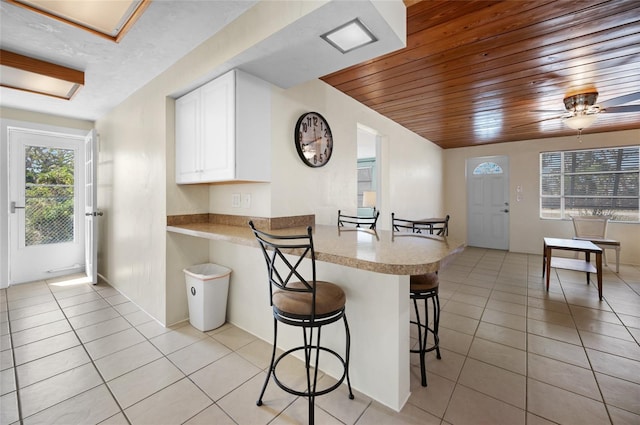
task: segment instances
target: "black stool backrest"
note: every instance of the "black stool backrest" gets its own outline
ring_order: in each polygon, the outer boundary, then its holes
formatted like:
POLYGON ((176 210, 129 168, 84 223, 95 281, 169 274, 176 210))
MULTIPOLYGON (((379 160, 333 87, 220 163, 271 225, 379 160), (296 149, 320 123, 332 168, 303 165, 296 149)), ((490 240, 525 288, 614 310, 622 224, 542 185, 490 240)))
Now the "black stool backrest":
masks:
POLYGON ((434 225, 432 230, 436 231, 437 229, 437 235, 444 236, 448 236, 448 224, 450 217, 451 216, 447 215, 446 214, 445 221, 434 225))
POLYGON ((369 229, 376 230, 377 222, 380 213, 379 211, 375 211, 374 215, 370 217, 365 217, 346 215, 341 213, 341 210, 338 210, 338 227, 344 227, 346 223, 348 225, 352 225, 357 228, 363 227, 369 229))
POLYGON ((448 224, 450 216, 447 214, 443 221, 433 222, 429 223, 425 222, 420 222, 420 220, 414 220, 399 218, 395 217, 395 213, 392 212, 391 216, 392 220, 392 231, 409 231, 413 233, 426 234, 435 234, 439 236, 448 236, 448 224))
POLYGON ((253 222, 248 222, 260 246, 266 262, 269 282, 270 305, 273 305, 273 293, 274 287, 284 291, 308 293, 312 293, 312 316, 315 315, 316 276, 315 255, 312 236, 312 228, 308 225, 306 234, 292 235, 274 235, 256 229, 253 222), (311 280, 304 277, 301 264, 305 258, 311 259, 311 280), (293 282, 301 282, 295 288, 288 285, 293 282), (286 254, 298 257, 290 261, 285 255, 286 254))

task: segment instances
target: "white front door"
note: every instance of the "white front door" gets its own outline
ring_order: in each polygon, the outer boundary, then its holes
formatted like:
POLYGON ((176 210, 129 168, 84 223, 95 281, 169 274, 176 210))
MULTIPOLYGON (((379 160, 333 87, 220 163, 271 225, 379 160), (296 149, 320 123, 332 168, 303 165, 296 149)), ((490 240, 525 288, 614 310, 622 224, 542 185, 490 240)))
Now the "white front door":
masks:
POLYGON ((8 127, 9 159, 9 284, 13 284, 49 278, 82 271, 84 267, 85 228, 84 209, 83 137, 72 135, 13 127, 8 127))
POLYGON ((467 160, 466 173, 467 184, 468 228, 467 242, 469 246, 508 250, 509 246, 509 168, 508 157, 504 156, 471 158, 467 160))

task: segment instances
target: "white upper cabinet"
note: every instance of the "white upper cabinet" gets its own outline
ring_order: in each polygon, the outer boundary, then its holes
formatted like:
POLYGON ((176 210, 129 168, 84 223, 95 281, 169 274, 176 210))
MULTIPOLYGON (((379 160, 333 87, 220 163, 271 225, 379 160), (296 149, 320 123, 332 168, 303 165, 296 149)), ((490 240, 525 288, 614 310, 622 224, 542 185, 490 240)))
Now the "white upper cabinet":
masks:
POLYGON ((176 100, 176 183, 181 184, 235 181, 269 181, 271 176, 271 88, 269 83, 238 70, 233 70, 176 100))

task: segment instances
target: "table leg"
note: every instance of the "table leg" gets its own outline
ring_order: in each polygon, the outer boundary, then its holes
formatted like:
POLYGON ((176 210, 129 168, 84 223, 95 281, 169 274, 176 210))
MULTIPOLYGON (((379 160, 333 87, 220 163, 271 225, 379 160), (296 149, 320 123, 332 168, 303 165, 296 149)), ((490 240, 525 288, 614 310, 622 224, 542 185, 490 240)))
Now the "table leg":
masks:
POLYGON ((602 300, 602 283, 603 285, 602 278, 602 253, 600 252, 601 253, 596 253, 596 260, 597 278, 599 297, 600 300, 602 300))
MULTIPOLYGON (((585 251, 585 261, 588 263, 590 263, 590 253, 589 251, 585 251)), ((587 279, 587 285, 591 284, 590 283, 590 273, 588 272, 586 273, 587 279)))
POLYGON ((551 259, 551 249, 545 245, 544 248, 544 256, 546 275, 546 287, 547 293, 549 290, 550 279, 551 259))
POLYGON ((546 243, 543 243, 543 263, 542 272, 542 276, 545 277, 546 265, 546 243))

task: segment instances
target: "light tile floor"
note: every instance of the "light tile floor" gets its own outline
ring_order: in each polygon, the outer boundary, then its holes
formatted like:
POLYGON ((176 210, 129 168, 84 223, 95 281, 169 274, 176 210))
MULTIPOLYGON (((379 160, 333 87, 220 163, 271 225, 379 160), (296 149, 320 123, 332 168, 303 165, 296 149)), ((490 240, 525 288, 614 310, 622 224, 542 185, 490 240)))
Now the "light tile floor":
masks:
MULTIPOLYGON (((586 285, 584 273, 553 269, 550 293, 543 290, 541 256, 468 248, 440 272, 441 326, 440 333, 442 360, 437 360, 432 352, 428 358, 428 388, 420 387, 417 357, 412 357, 412 395, 401 413, 394 412, 356 391, 356 400, 349 400, 344 388, 317 399, 316 420, 321 424, 636 424, 640 421, 640 268, 622 265, 618 275, 606 268, 604 279, 604 300, 599 303, 595 284, 586 285)), ((1 291, 0 424, 95 424, 289 424, 306 422, 307 402, 284 393, 271 383, 262 408, 255 405, 270 355, 269 344, 229 324, 205 334, 186 324, 165 329, 111 287, 104 285, 89 286, 76 277, 13 286, 1 291)), ((298 376, 300 364, 294 360, 283 373, 298 376)))

